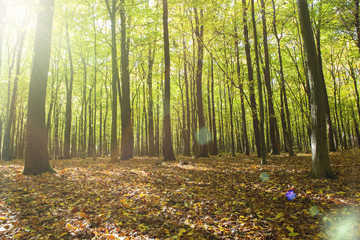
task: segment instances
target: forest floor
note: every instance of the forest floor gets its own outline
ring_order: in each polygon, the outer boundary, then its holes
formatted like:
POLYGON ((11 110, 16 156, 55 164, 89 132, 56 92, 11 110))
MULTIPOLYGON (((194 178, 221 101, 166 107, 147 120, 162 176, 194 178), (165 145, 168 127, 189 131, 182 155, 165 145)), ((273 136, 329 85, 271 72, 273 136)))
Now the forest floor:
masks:
POLYGON ((112 164, 106 159, 79 159, 50 161, 58 173, 35 176, 22 176, 23 161, 0 162, 0 239, 203 239, 360 239, 360 150, 350 150, 330 154, 331 165, 338 178, 334 180, 313 180, 306 177, 312 162, 309 154, 299 154, 295 157, 279 156, 269 156, 268 165, 259 165, 260 160, 252 156, 240 155, 234 158, 226 155, 199 159, 180 157, 174 162, 162 162, 160 158, 137 158, 112 164))

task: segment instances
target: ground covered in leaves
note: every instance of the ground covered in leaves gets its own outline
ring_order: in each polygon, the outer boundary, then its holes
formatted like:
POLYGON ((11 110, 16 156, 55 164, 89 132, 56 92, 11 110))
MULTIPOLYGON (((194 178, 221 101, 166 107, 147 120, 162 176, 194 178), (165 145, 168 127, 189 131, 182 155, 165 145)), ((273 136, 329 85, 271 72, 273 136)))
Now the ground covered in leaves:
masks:
POLYGON ((240 155, 234 158, 229 156, 221 156, 199 159, 178 157, 176 162, 162 162, 160 158, 136 158, 111 164, 108 159, 64 160, 51 161, 58 173, 35 176, 25 176, 21 174, 23 167, 23 161, 1 162, 0 167, 0 239, 202 239, 360 239, 360 150, 351 150, 331 154, 332 167, 338 178, 334 180, 313 180, 306 178, 311 165, 310 155, 299 154, 295 157, 279 156, 269 158, 269 165, 260 166, 257 158, 240 155))

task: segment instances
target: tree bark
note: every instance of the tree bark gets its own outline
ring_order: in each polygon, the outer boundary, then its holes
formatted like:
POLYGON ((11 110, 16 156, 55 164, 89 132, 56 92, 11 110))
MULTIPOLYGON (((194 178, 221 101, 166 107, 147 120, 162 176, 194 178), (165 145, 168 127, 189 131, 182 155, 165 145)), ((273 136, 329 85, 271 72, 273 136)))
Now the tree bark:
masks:
POLYGON ((152 75, 154 60, 155 53, 155 49, 152 50, 152 46, 150 43, 149 48, 148 55, 148 77, 147 75, 148 91, 149 95, 148 96, 148 122, 149 142, 149 156, 155 156, 154 133, 154 116, 153 112, 154 112, 153 107, 153 103, 152 82, 152 75))
MULTIPOLYGON (((263 84, 261 79, 260 70, 259 58, 258 45, 257 35, 256 22, 255 15, 254 0, 252 0, 251 3, 252 9, 252 13, 251 11, 252 18, 254 37, 254 45, 255 55, 256 69, 257 75, 258 89, 259 109, 260 119, 260 123, 258 119, 257 121, 257 117, 256 115, 256 120, 259 126, 258 129, 258 138, 259 138, 257 147, 258 157, 261 157, 261 162, 262 164, 266 164, 266 146, 265 142, 264 123, 264 114, 263 91, 263 87, 262 89, 263 84)), ((251 100, 251 104, 255 106, 255 107, 252 107, 256 114, 256 102, 254 105, 255 100, 255 96, 254 95, 254 100, 251 100)), ((254 126, 255 138, 256 136, 256 131, 254 126)), ((251 59, 249 56, 249 60, 251 61, 251 59)), ((250 71, 253 72, 253 70, 250 71)), ((254 120, 254 115, 253 118, 254 120)))
POLYGON ((270 139, 271 143, 272 155, 279 155, 280 153, 279 144, 279 140, 277 137, 278 133, 277 132, 277 123, 273 102, 273 96, 271 83, 270 68, 270 60, 268 46, 267 33, 267 29, 265 11, 265 4, 264 0, 260 0, 261 5, 261 9, 263 29, 263 42, 264 50, 265 66, 264 73, 266 90, 267 94, 268 110, 269 117, 270 133, 270 139))
POLYGON ((245 45, 245 50, 246 58, 248 73, 249 86, 250 94, 250 102, 252 113, 253 128, 255 137, 255 143, 258 157, 261 157, 261 146, 259 125, 259 121, 257 115, 257 109, 255 93, 254 87, 255 83, 253 74, 253 70, 250 51, 250 46, 248 34, 247 19, 247 10, 246 1, 242 0, 243 10, 243 30, 245 45))
POLYGON ((26 139, 25 162, 23 174, 28 175, 36 175, 45 172, 56 172, 50 165, 48 156, 47 139, 47 132, 45 122, 45 113, 46 91, 48 73, 49 67, 51 43, 51 37, 54 8, 54 0, 40 0, 40 9, 35 36, 35 41, 34 54, 29 88, 28 109, 26 132, 26 139))
POLYGON ((11 129, 15 127, 12 123, 15 117, 15 111, 17 92, 19 76, 20 76, 21 60, 24 43, 26 32, 24 31, 20 34, 19 38, 20 37, 16 59, 16 76, 15 76, 13 89, 9 111, 9 113, 7 117, 6 122, 4 134, 4 141, 2 155, 2 159, 6 161, 10 161, 14 156, 12 156, 10 149, 11 145, 10 144, 10 137, 11 129))
POLYGON ((117 63, 117 58, 116 35, 116 4, 117 0, 112 0, 112 5, 110 6, 109 0, 106 0, 106 3, 111 23, 111 45, 112 67, 112 87, 111 85, 112 93, 112 113, 111 136, 111 161, 114 162, 118 159, 118 153, 117 132, 117 84, 119 81, 119 75, 117 63))
POLYGON ((198 137, 199 151, 197 157, 209 157, 208 153, 207 134, 208 130, 206 129, 203 109, 202 94, 202 79, 203 57, 203 48, 204 50, 203 41, 203 36, 204 28, 203 24, 199 22, 202 18, 203 14, 201 9, 200 12, 200 20, 199 18, 196 7, 194 10, 195 18, 195 23, 196 27, 195 32, 197 42, 198 50, 197 60, 196 77, 196 96, 197 104, 198 122, 199 126, 197 136, 198 137))
POLYGON ((71 158, 70 151, 70 143, 71 131, 72 111, 72 100, 73 82, 73 78, 74 72, 73 67, 73 63, 69 36, 68 25, 66 22, 66 32, 67 48, 70 66, 70 80, 68 83, 67 79, 67 75, 65 76, 66 82, 67 95, 66 102, 65 124, 65 128, 64 147, 64 157, 65 159, 69 159, 71 158))
POLYGON ((275 37, 277 41, 277 45, 279 62, 280 72, 281 88, 283 100, 283 107, 285 108, 286 118, 286 122, 284 121, 285 132, 284 139, 286 139, 286 146, 290 156, 294 156, 293 143, 293 137, 291 128, 290 113, 288 105, 287 95, 285 87, 285 80, 283 68, 283 64, 281 48, 281 39, 278 35, 277 28, 276 13, 276 9, 275 5, 274 0, 272 0, 273 8, 274 12, 273 13, 274 20, 273 22, 273 26, 275 37))
POLYGON ((311 127, 311 138, 312 160, 312 166, 310 174, 310 178, 333 178, 334 176, 330 166, 326 128, 326 112, 323 106, 325 103, 325 93, 321 81, 322 81, 316 48, 315 42, 312 30, 307 2, 306 0, 297 0, 297 4, 302 36, 304 44, 308 68, 311 99, 311 116, 312 120, 311 127))
POLYGON ((121 112, 121 154, 120 158, 124 161, 133 157, 134 143, 133 128, 131 118, 130 95, 130 84, 129 61, 129 48, 126 35, 126 15, 125 11, 124 0, 121 0, 120 4, 121 32, 121 89, 122 93, 121 112))
POLYGON ((175 160, 172 142, 171 130, 170 107, 170 52, 169 50, 170 46, 169 42, 168 19, 168 7, 167 0, 162 0, 163 4, 163 28, 164 50, 165 72, 164 89, 163 112, 164 116, 163 117, 164 135, 163 144, 163 148, 164 160, 167 161, 175 160))

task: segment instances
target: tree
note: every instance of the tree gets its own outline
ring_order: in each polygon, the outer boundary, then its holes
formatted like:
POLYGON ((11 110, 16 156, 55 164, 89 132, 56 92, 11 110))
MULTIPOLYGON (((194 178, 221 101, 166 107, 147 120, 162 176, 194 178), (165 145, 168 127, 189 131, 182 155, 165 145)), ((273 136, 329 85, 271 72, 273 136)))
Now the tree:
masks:
POLYGON ((247 66, 249 84, 250 96, 250 102, 252 113, 253 128, 255 137, 255 143, 258 157, 262 156, 261 155, 260 137, 259 122, 257 115, 257 110, 255 94, 254 85, 255 85, 254 76, 251 58, 249 37, 247 23, 247 10, 246 1, 242 0, 243 12, 243 30, 245 46, 245 50, 247 66))
POLYGON ((312 160, 312 166, 310 174, 310 178, 333 178, 334 176, 330 166, 326 126, 326 111, 324 107, 325 101, 325 94, 324 89, 322 86, 322 81, 315 42, 312 29, 307 2, 307 0, 297 0, 298 13, 302 36, 304 44, 305 52, 307 63, 309 77, 311 100, 311 138, 312 160))
POLYGON ((202 21, 203 15, 202 10, 200 10, 200 15, 201 19, 199 20, 198 14, 196 8, 194 8, 195 18, 195 25, 196 23, 195 33, 198 46, 197 66, 196 71, 196 96, 197 104, 198 122, 199 126, 198 135, 199 151, 197 157, 208 157, 208 147, 206 139, 207 137, 207 133, 205 125, 205 121, 203 109, 202 94, 202 79, 203 57, 203 52, 204 48, 203 43, 203 38, 204 28, 203 24, 198 21, 202 21))
POLYGON ((170 61, 169 42, 168 19, 168 7, 167 0, 162 0, 163 4, 163 28, 164 50, 165 72, 164 89, 163 110, 164 114, 163 119, 164 133, 163 146, 164 160, 167 161, 175 160, 172 142, 171 130, 170 107, 170 61))
POLYGON ((258 85, 259 113, 260 117, 259 126, 259 132, 260 144, 259 142, 260 151, 257 155, 261 157, 261 161, 262 165, 267 163, 266 158, 266 146, 265 142, 264 125, 264 109, 263 96, 263 92, 262 88, 263 84, 261 79, 260 70, 259 58, 258 45, 255 14, 254 1, 255 0, 251 0, 252 12, 252 18, 254 37, 254 41, 255 59, 256 65, 257 79, 258 85))
POLYGON ((20 37, 16 59, 17 63, 16 64, 16 73, 11 100, 8 117, 6 120, 5 130, 4 135, 4 142, 2 154, 2 159, 6 161, 10 161, 12 158, 10 150, 10 133, 12 128, 15 128, 12 123, 13 123, 15 117, 16 103, 17 94, 18 82, 20 74, 21 60, 24 43, 26 32, 24 31, 18 36, 20 37))
POLYGON ((53 20, 54 6, 54 0, 40 0, 38 5, 40 5, 35 37, 34 55, 30 81, 28 103, 28 112, 26 128, 25 166, 24 167, 23 174, 28 175, 36 175, 45 172, 55 172, 55 170, 51 167, 48 156, 47 139, 47 131, 45 123, 45 110, 46 90, 50 58, 51 42, 53 20))
POLYGON ((71 158, 70 151, 70 142, 71 132, 72 110, 72 98, 74 73, 73 66, 73 62, 70 43, 68 27, 68 25, 66 22, 66 33, 67 49, 70 66, 70 80, 68 81, 67 75, 65 76, 67 93, 66 103, 65 124, 64 148, 64 158, 67 159, 71 158))
POLYGON ((133 157, 133 147, 134 143, 133 134, 133 128, 131 119, 130 96, 130 84, 129 61, 129 48, 127 39, 126 34, 126 18, 125 11, 124 0, 121 0, 120 5, 121 32, 121 88, 122 92, 121 101, 121 134, 122 132, 121 141, 121 154, 120 158, 124 161, 133 157))
POLYGON ((113 162, 117 160, 118 156, 117 130, 117 85, 119 82, 119 75, 117 62, 116 27, 116 8, 117 10, 116 4, 117 0, 112 0, 110 5, 109 0, 106 0, 106 4, 110 19, 111 23, 111 47, 112 69, 112 83, 111 87, 112 91, 112 102, 111 107, 112 107, 111 142, 111 161, 113 162))

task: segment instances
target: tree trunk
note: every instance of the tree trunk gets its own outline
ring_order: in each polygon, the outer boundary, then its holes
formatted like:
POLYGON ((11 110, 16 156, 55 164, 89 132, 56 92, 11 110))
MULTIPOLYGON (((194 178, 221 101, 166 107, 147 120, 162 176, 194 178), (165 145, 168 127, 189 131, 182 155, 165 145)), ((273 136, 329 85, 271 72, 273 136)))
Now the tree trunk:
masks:
POLYGON ((65 76, 66 82, 67 95, 66 102, 65 126, 64 149, 64 157, 65 159, 69 159, 71 158, 70 151, 70 143, 71 131, 72 111, 72 101, 73 81, 73 77, 74 73, 73 66, 72 54, 71 52, 69 34, 68 29, 68 25, 66 22, 66 32, 67 48, 70 66, 70 79, 69 84, 67 80, 67 75, 65 76))
POLYGON ((261 11, 262 15, 263 33, 263 42, 264 50, 265 66, 264 73, 266 90, 267 94, 268 110, 269 117, 270 133, 270 139, 271 143, 272 155, 279 155, 280 153, 279 144, 279 140, 277 137, 277 122, 274 108, 273 101, 270 71, 270 60, 268 48, 267 33, 267 29, 265 11, 265 4, 264 0, 261 0, 261 11))
POLYGON ((172 142, 171 129, 170 106, 170 52, 169 50, 170 46, 169 42, 168 19, 168 7, 167 0, 162 0, 163 4, 163 29, 164 49, 165 71, 164 89, 163 112, 164 115, 163 118, 164 135, 163 144, 164 160, 167 161, 175 160, 172 142))
POLYGON ((261 146, 259 125, 259 121, 257 115, 257 109, 255 93, 254 87, 255 83, 253 74, 253 70, 250 51, 250 46, 248 34, 247 19, 247 10, 246 1, 242 0, 243 10, 243 30, 245 45, 245 50, 246 58, 248 73, 249 86, 250 94, 250 102, 252 113, 253 128, 254 132, 255 139, 255 143, 258 157, 262 156, 261 155, 261 146))
MULTIPOLYGON (((263 84, 261 80, 260 70, 259 57, 258 46, 257 35, 256 24, 255 13, 254 0, 251 0, 251 14, 253 26, 254 34, 254 48, 255 52, 256 72, 257 80, 258 84, 258 88, 260 113, 260 119, 258 131, 259 131, 259 138, 258 142, 259 146, 258 151, 258 157, 261 157, 261 164, 266 164, 266 146, 265 142, 264 123, 264 109, 263 92, 262 88, 263 84)), ((254 104, 255 106, 255 113, 256 111, 256 104, 254 104)), ((250 102, 254 101, 256 100, 250 100, 252 101, 250 102)), ((250 62, 251 60, 249 56, 250 62)), ((257 121, 257 117, 256 115, 256 119, 257 121)), ((256 138, 256 133, 255 136, 256 138)))
POLYGON ((333 127, 332 125, 329 102, 327 95, 327 91, 325 83, 325 79, 323 71, 322 60, 320 34, 321 34, 320 29, 321 25, 321 21, 320 19, 317 25, 316 34, 315 33, 317 48, 317 52, 321 76, 324 90, 325 94, 325 105, 326 111, 327 129, 329 144, 329 149, 331 152, 335 152, 336 150, 334 139, 333 127))
POLYGON ((285 108, 286 118, 286 122, 283 120, 285 124, 284 125, 285 130, 284 139, 286 139, 286 146, 290 156, 294 156, 293 143, 293 137, 291 127, 290 114, 285 86, 285 80, 284 76, 283 65, 281 49, 281 45, 280 43, 281 39, 278 35, 277 29, 276 24, 277 26, 276 15, 276 10, 274 0, 272 0, 273 7, 274 13, 273 12, 274 16, 273 26, 275 37, 277 41, 277 45, 279 62, 280 72, 281 88, 283 104, 282 106, 282 110, 283 112, 283 107, 285 108))
POLYGON ((152 46, 150 43, 149 48, 148 55, 148 74, 147 78, 148 88, 148 95, 149 93, 148 100, 148 131, 149 135, 148 139, 149 145, 149 156, 155 156, 154 135, 154 124, 153 103, 152 82, 152 74, 154 61, 155 53, 155 47, 152 51, 152 46))
POLYGON ((197 10, 195 7, 194 11, 195 17, 195 23, 196 27, 195 32, 198 48, 197 62, 196 75, 196 96, 197 104, 198 122, 199 126, 197 134, 198 141, 199 147, 199 151, 197 157, 208 157, 207 140, 207 134, 208 130, 206 129, 203 109, 202 94, 202 79, 203 57, 203 48, 204 50, 203 41, 203 34, 204 28, 203 24, 198 21, 202 21, 203 14, 201 9, 200 12, 200 20, 198 16, 197 10))
POLYGON ((212 154, 214 155, 218 155, 217 136, 216 122, 215 113, 215 109, 214 90, 214 70, 213 59, 211 59, 211 93, 212 103, 211 101, 212 109, 212 123, 209 123, 213 125, 212 126, 213 134, 212 132, 213 141, 213 145, 212 143, 213 150, 212 154))
POLYGON ((120 7, 121 29, 121 88, 122 92, 121 113, 121 154, 120 158, 124 161, 133 157, 134 140, 133 133, 133 128, 131 118, 130 95, 130 84, 129 61, 129 48, 126 36, 126 18, 125 11, 124 0, 121 0, 120 7))
POLYGON ((303 38, 308 68, 310 88, 311 98, 311 116, 312 120, 311 129, 312 164, 310 175, 311 178, 333 178, 334 176, 330 166, 326 128, 326 111, 323 107, 325 103, 325 98, 326 96, 321 81, 322 81, 319 64, 317 57, 316 47, 313 35, 307 2, 306 0, 297 0, 298 13, 300 22, 302 36, 303 38))
POLYGON ((54 5, 54 0, 40 0, 40 10, 36 29, 34 53, 31 76, 30 80, 28 104, 28 111, 26 131, 26 141, 25 162, 23 174, 28 175, 36 175, 45 172, 56 172, 50 165, 48 154, 47 141, 47 132, 45 122, 45 113, 46 91, 48 73, 49 67, 51 43, 51 36, 53 19, 54 5))
POLYGON ((119 81, 119 76, 117 62, 117 58, 116 35, 116 4, 117 0, 112 0, 112 4, 110 9, 109 0, 106 0, 106 3, 111 23, 111 45, 112 67, 112 87, 111 85, 112 93, 112 113, 111 136, 111 161, 114 162, 118 159, 118 153, 117 132, 117 84, 119 81))
POLYGON ((6 121, 4 136, 4 142, 2 154, 2 159, 6 161, 10 161, 13 157, 11 154, 10 148, 12 147, 10 144, 10 135, 11 129, 15 127, 12 123, 15 118, 15 111, 18 83, 19 78, 20 74, 21 62, 22 51, 23 49, 26 32, 24 31, 23 31, 20 36, 20 37, 16 59, 16 76, 15 76, 13 89, 9 111, 6 121))
MULTIPOLYGON (((249 155, 250 153, 250 149, 248 137, 246 119, 246 114, 244 100, 244 95, 245 95, 243 87, 243 78, 241 78, 240 74, 240 62, 239 39, 237 31, 237 27, 236 27, 235 28, 235 42, 236 60, 236 64, 237 76, 239 81, 240 99, 241 109, 242 129, 243 140, 242 140, 244 147, 243 145, 245 155, 249 155)), ((235 21, 235 27, 236 23, 235 21)))
POLYGON ((191 127, 190 114, 190 106, 189 87, 188 79, 187 64, 186 43, 184 38, 183 42, 184 54, 184 77, 185 87, 186 107, 186 128, 184 136, 185 140, 184 145, 184 153, 183 151, 184 156, 191 156, 191 152, 190 145, 191 141, 190 136, 191 127))

